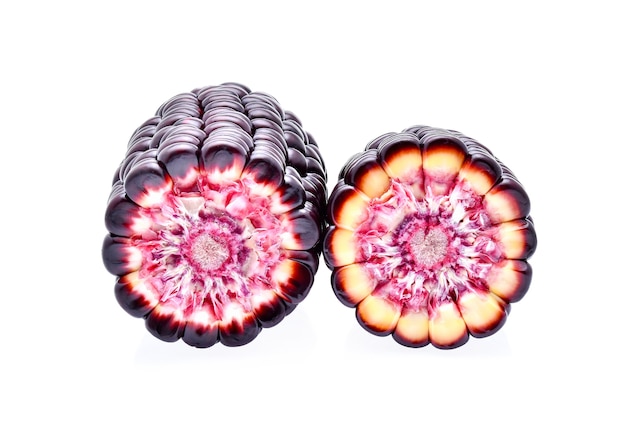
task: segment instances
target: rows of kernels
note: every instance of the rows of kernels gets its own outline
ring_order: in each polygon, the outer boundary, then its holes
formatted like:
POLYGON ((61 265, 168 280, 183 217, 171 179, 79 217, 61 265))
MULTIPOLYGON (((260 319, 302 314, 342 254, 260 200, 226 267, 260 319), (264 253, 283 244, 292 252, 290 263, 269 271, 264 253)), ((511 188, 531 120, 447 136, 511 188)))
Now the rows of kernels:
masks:
POLYGON ((484 337, 498 330, 505 322, 510 303, 520 300, 529 287, 532 271, 527 261, 534 253, 536 240, 528 196, 517 179, 487 148, 457 132, 417 125, 398 134, 388 133, 368 143, 364 152, 353 156, 341 170, 338 183, 329 198, 327 214, 330 226, 324 239, 324 255, 327 266, 332 270, 332 286, 339 300, 348 307, 355 307, 358 322, 369 331, 378 335, 392 334, 395 340, 404 345, 416 347, 431 343, 438 348, 452 348, 464 344, 470 335, 484 337))
POLYGON ((207 347, 219 342, 231 346, 246 344, 255 338, 262 329, 276 325, 308 295, 318 264, 320 234, 324 229, 323 215, 326 204, 326 170, 315 141, 294 114, 284 111, 273 97, 234 83, 201 88, 175 96, 159 107, 155 115, 138 128, 129 140, 127 153, 114 176, 112 190, 105 216, 107 231, 102 252, 106 269, 118 276, 115 292, 118 303, 131 315, 144 318, 149 332, 166 341, 183 340, 192 346, 207 347))

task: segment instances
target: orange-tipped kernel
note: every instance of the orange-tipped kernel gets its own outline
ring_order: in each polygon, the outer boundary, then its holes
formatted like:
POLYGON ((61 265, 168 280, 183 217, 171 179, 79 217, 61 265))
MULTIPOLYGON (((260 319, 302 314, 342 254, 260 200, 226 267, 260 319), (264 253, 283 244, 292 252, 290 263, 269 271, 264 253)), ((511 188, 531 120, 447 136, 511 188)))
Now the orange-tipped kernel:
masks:
POLYGON ((466 158, 467 153, 467 149, 461 141, 453 137, 432 137, 425 141, 422 154, 423 160, 424 181, 425 187, 430 187, 434 195, 444 195, 449 193, 466 158))
POLYGON ((362 193, 351 186, 346 184, 336 187, 333 197, 333 202, 328 204, 330 222, 336 226, 351 230, 355 230, 360 223, 365 219, 369 202, 367 198, 362 193))
POLYGON ((345 305, 350 307, 354 307, 366 297, 371 294, 376 287, 377 283, 373 276, 369 274, 368 270, 360 264, 353 264, 335 268, 331 277, 331 283, 334 291, 338 299, 345 305))
POLYGON ((500 245, 504 255, 508 259, 527 259, 534 253, 536 246, 536 236, 533 224, 527 218, 518 220, 505 222, 493 227, 496 232, 495 236, 500 245))
POLYGON ((426 310, 415 311, 407 310, 403 310, 392 337, 399 343, 408 347, 421 347, 429 344, 429 317, 426 310))
POLYGON ((412 191, 416 198, 423 198, 424 194, 424 179, 422 167, 422 154, 417 140, 406 139, 395 142, 393 140, 384 144, 379 148, 382 166, 390 177, 395 179, 410 186, 412 191))
POLYGON ((381 164, 389 176, 404 182, 410 183, 418 179, 416 172, 422 169, 422 155, 418 138, 411 135, 409 137, 400 138, 396 137, 391 137, 381 144, 378 148, 381 164))
POLYGON ((381 336, 387 335, 392 333, 396 327, 401 311, 398 305, 394 302, 389 301, 385 298, 374 295, 369 295, 358 304, 356 313, 358 322, 371 333, 381 336))
POLYGON ((458 347, 466 343, 468 339, 468 331, 464 320, 456 305, 452 302, 444 302, 433 308, 433 310, 430 314, 429 325, 429 338, 432 344, 438 348, 447 349, 458 347))
POLYGON ((389 189, 390 181, 389 177, 383 168, 379 163, 375 151, 366 152, 356 161, 352 165, 346 172, 344 179, 346 183, 352 185, 365 194, 368 198, 373 199, 381 196, 389 189))
POLYGON ((358 248, 352 231, 336 227, 330 227, 324 239, 324 253, 325 259, 330 267, 339 267, 355 263, 357 259, 357 250, 358 248))
POLYGON ((519 182, 510 178, 505 178, 487 192, 484 197, 484 204, 492 223, 498 223, 510 221, 527 217, 530 212, 530 201, 524 189, 519 182))
POLYGON ((512 303, 521 300, 528 291, 532 277, 532 268, 528 262, 521 260, 503 260, 492 267, 485 278, 485 281, 491 292, 507 302, 512 303))
POLYGON ((479 195, 483 195, 489 191, 497 182, 501 176, 502 172, 499 164, 496 159, 485 154, 481 153, 475 153, 470 156, 459 171, 459 179, 467 181, 474 192, 479 195))
POLYGON ((477 337, 484 337, 492 334, 504 325, 507 315, 505 302, 493 294, 486 292, 481 293, 477 292, 468 291, 460 295, 457 304, 467 327, 472 336, 477 337))

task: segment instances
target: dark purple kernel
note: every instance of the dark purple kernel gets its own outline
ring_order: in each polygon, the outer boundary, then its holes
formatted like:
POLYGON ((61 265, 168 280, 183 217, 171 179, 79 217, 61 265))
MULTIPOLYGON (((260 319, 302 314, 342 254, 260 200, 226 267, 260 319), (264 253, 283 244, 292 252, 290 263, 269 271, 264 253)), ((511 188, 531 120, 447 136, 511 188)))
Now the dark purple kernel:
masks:
POLYGON ((221 324, 219 330, 219 340, 226 346, 233 347, 247 344, 257 337, 262 328, 259 322, 255 318, 247 317, 240 322, 235 320, 227 324, 221 324))

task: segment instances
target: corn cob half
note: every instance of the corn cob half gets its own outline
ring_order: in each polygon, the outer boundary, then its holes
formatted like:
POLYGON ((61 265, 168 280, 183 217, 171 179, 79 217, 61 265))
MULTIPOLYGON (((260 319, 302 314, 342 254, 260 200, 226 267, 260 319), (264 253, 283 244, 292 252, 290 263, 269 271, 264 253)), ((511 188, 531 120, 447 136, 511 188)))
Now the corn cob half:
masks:
POLYGON ((512 172, 483 145, 459 132, 423 126, 415 126, 398 133, 384 134, 369 143, 363 151, 353 156, 341 170, 338 181, 328 200, 329 227, 324 239, 323 253, 327 266, 332 270, 331 283, 337 298, 346 306, 356 308, 356 319, 367 331, 380 336, 391 335, 400 345, 419 347, 431 344, 438 348, 449 349, 463 345, 471 335, 479 338, 494 334, 504 323, 512 303, 520 300, 528 290, 533 271, 528 261, 535 251, 537 239, 530 213, 530 203, 527 193, 512 172))
POLYGON ((326 205, 326 170, 316 142, 293 113, 284 111, 274 97, 235 83, 224 83, 177 95, 160 106, 155 115, 138 128, 130 138, 126 155, 115 173, 105 215, 106 234, 102 250, 104 265, 117 279, 114 292, 119 303, 131 316, 144 318, 147 329, 159 339, 170 342, 180 339, 191 346, 206 348, 218 342, 228 346, 249 344, 263 329, 276 325, 308 295, 319 263, 319 243, 324 227, 323 215, 326 205))

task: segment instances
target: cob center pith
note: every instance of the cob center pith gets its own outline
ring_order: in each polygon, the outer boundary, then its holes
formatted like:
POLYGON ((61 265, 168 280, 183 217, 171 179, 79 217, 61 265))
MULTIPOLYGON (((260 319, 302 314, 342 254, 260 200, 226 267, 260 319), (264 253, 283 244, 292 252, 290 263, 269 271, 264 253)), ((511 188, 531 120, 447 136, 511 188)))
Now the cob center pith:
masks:
POLYGON ((231 257, 230 249, 227 248, 227 244, 220 238, 202 233, 200 233, 194 239, 191 246, 191 252, 186 257, 191 258, 191 262, 201 269, 204 270, 216 270, 221 268, 225 261, 231 257))
POLYGON ((416 231, 410 239, 408 243, 408 249, 415 262, 427 268, 431 268, 436 264, 443 261, 446 256, 449 244, 449 238, 443 230, 437 227, 430 227, 427 231, 421 228, 416 231))

